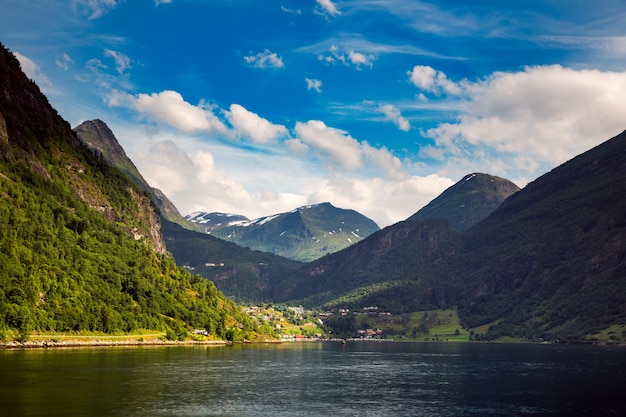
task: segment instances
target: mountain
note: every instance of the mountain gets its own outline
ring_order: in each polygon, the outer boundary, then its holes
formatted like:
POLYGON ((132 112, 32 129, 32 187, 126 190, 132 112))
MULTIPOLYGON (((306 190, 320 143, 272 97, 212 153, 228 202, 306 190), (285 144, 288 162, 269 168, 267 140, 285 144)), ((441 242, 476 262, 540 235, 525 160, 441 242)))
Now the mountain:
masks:
POLYGON ((0 338, 28 338, 32 332, 86 332, 110 333, 133 332, 143 329, 166 331, 169 338, 183 338, 193 328, 206 329, 211 337, 232 339, 254 338, 262 328, 241 312, 240 307, 220 293, 212 283, 177 266, 172 256, 165 252, 159 215, 148 194, 132 182, 128 177, 85 146, 52 107, 36 85, 25 76, 18 61, 10 51, 0 44, 0 197, 0 338))
POLYGON ((179 265, 214 282, 217 288, 229 296, 242 302, 272 301, 271 292, 275 281, 280 277, 301 266, 299 262, 270 253, 252 250, 207 234, 191 231, 164 219, 163 224, 163 233, 167 249, 171 252, 179 265))
POLYGON ((205 227, 207 232, 214 236, 257 250, 269 252, 292 259, 305 262, 317 259, 327 254, 336 252, 365 238, 379 229, 376 223, 355 211, 337 208, 328 203, 304 206, 287 213, 278 214, 249 221, 246 217, 219 213, 206 213, 198 212, 190 214, 186 218, 205 227))
POLYGON ((214 237, 193 231, 205 226, 207 218, 195 217, 193 223, 182 217, 174 205, 160 190, 153 188, 147 183, 125 152, 108 126, 101 119, 82 123, 74 129, 81 141, 112 165, 128 175, 133 182, 150 194, 152 199, 160 210, 165 247, 174 257, 177 263, 186 269, 212 281, 218 289, 227 295, 241 301, 269 301, 267 290, 274 276, 285 273, 298 267, 300 263, 271 254, 254 251, 214 237))
POLYGON ((185 220, 171 201, 159 190, 150 186, 127 155, 110 128, 101 120, 97 119, 95 120, 85 121, 73 129, 79 139, 91 149, 96 151, 101 154, 107 163, 115 167, 130 177, 132 181, 136 184, 143 190, 152 194, 152 199, 159 209, 162 216, 172 222, 179 224, 184 227, 194 230, 196 226, 185 220))
POLYGON ((424 220, 430 218, 448 219, 452 228, 456 231, 462 232, 489 215, 508 197, 520 190, 518 186, 506 179, 481 173, 473 173, 467 175, 455 184, 447 189, 435 199, 407 219, 408 221, 424 220))
POLYGON ((276 300, 297 300, 308 306, 355 308, 374 305, 396 313, 456 307, 465 326, 476 331, 476 338, 489 340, 504 336, 511 336, 536 340, 587 340, 599 337, 610 340, 626 339, 626 197, 626 131, 618 136, 552 170, 509 197, 491 214, 461 233, 453 231, 446 220, 405 221, 389 227, 348 248, 305 265, 277 281, 274 295, 276 300))
POLYGON ((276 301, 290 301, 308 306, 320 306, 325 309, 342 306, 350 308, 373 306, 395 313, 417 310, 436 309, 447 305, 438 274, 438 265, 445 259, 456 254, 458 237, 445 220, 429 219, 425 221, 405 221, 392 225, 345 249, 307 264, 276 282, 273 295, 276 301))
POLYGON ((626 197, 626 131, 558 167, 529 184, 521 191, 508 198, 496 211, 462 235, 462 247, 457 258, 450 265, 449 273, 458 277, 457 288, 462 288, 462 297, 459 301, 459 311, 468 326, 495 323, 486 337, 492 338, 504 334, 532 338, 582 338, 600 330, 616 332, 618 338, 626 337, 626 197))

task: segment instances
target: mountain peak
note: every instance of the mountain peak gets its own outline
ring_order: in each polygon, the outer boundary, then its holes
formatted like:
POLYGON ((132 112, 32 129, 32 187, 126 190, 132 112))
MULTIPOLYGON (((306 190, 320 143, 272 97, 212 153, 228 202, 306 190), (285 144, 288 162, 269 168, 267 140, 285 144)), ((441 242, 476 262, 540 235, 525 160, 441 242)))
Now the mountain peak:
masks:
POLYGON ((309 261, 340 250, 361 240, 378 230, 376 223, 356 211, 334 207, 330 202, 306 205, 288 212, 266 216, 251 220, 244 216, 221 213, 211 213, 197 212, 186 215, 187 219, 204 227, 206 231, 214 236, 254 249, 273 253, 300 261, 309 261))
POLYGON ((487 174, 475 172, 466 175, 460 180, 406 220, 414 221, 432 218, 447 219, 450 223, 451 228, 457 231, 464 231, 490 214, 508 197, 518 191, 519 187, 510 181, 505 179, 487 174))

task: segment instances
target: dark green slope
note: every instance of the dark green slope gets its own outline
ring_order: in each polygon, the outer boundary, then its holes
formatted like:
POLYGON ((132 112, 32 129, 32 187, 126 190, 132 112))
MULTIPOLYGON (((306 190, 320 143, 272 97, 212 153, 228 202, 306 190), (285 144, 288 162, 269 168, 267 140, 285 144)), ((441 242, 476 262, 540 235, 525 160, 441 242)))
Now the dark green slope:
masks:
POLYGON ((486 217, 492 212, 508 197, 518 191, 519 187, 510 181, 502 178, 481 173, 475 173, 467 175, 413 215, 406 220, 413 221, 431 218, 448 219, 452 229, 462 232, 486 217))
POLYGON ((95 150, 103 156, 107 163, 117 168, 128 176, 143 190, 151 194, 154 202, 159 209, 161 215, 170 221, 192 230, 196 230, 196 226, 181 216, 174 204, 158 189, 151 187, 143 177, 133 163, 127 156, 124 150, 111 130, 103 121, 98 120, 85 121, 73 129, 76 133, 79 139, 91 149, 95 150))
POLYGON ((231 242, 227 242, 207 234, 191 231, 183 228, 176 224, 163 220, 163 232, 167 249, 173 254, 178 264, 190 269, 195 273, 213 281, 218 288, 226 294, 242 301, 271 301, 270 292, 275 279, 299 267, 302 263, 269 253, 252 250, 248 248, 241 247, 231 242))
POLYGON ((139 329, 170 330, 170 335, 180 338, 190 328, 206 328, 212 335, 223 338, 253 337, 255 324, 209 282, 177 267, 172 257, 164 252, 158 216, 148 195, 130 181, 128 177, 109 165, 80 142, 68 124, 59 117, 35 84, 23 75, 18 60, 0 44, 0 338, 16 335, 26 339, 32 331, 70 331, 127 332, 139 329))
POLYGON ((343 306, 351 307, 375 305, 393 312, 402 312, 443 307, 448 303, 438 272, 438 265, 456 252, 457 235, 444 220, 430 219, 426 221, 404 222, 393 225, 373 234, 364 240, 337 253, 326 256, 304 266, 288 276, 276 285, 275 300, 298 300, 306 305, 343 306))
POLYGON ((275 293, 276 300, 302 300, 306 305, 359 307, 371 305, 397 312, 456 306, 465 325, 470 328, 492 323, 484 339, 491 339, 503 336, 579 340, 612 327, 616 339, 624 339, 626 327, 626 132, 618 136, 556 168, 507 198, 493 213, 460 234, 455 233, 445 220, 407 221, 391 226, 344 250, 303 266, 277 283, 275 293))
POLYGON ((463 247, 449 272, 461 280, 457 283, 465 296, 459 300, 461 315, 468 325, 472 326, 503 320, 492 329, 488 338, 504 334, 531 337, 558 338, 579 338, 614 324, 626 325, 626 132, 618 136, 579 156, 539 178, 508 199, 490 216, 467 231, 462 237, 463 247))
MULTIPOLYGON (((292 211, 250 221, 238 221, 233 224, 224 222, 219 225, 204 223, 205 227, 209 228, 212 235, 253 249, 272 253, 300 261, 311 261, 319 258, 327 254, 336 252, 353 244, 365 238, 379 229, 375 222, 355 211, 337 208, 328 203, 305 206, 292 211)), ((200 213, 194 213, 186 217, 192 220, 209 219, 208 214, 200 213)), ((220 219, 235 219, 239 217, 222 215, 220 219)), ((209 218, 218 219, 215 214, 209 218)))
POLYGON ((218 289, 227 295, 243 301, 268 301, 267 291, 269 283, 273 276, 286 272, 297 267, 299 263, 273 255, 251 250, 204 234, 192 232, 201 224, 189 222, 181 216, 176 208, 160 190, 150 187, 125 152, 108 126, 99 119, 83 123, 74 129, 81 140, 104 156, 107 161, 124 172, 140 187, 151 194, 152 199, 159 208, 162 215, 162 229, 167 250, 172 253, 178 264, 214 282, 218 289))

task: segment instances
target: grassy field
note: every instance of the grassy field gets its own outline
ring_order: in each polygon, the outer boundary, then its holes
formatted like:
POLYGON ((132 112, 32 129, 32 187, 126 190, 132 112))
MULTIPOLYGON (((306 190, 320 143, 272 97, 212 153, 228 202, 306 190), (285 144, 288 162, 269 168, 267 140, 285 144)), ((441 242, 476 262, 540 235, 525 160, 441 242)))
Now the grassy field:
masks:
POLYGON ((399 338, 418 341, 455 341, 462 342, 469 341, 469 332, 462 327, 456 310, 430 310, 397 315, 387 316, 383 315, 375 317, 364 315, 357 315, 357 323, 360 328, 377 328, 382 329, 385 337, 397 339, 399 338))

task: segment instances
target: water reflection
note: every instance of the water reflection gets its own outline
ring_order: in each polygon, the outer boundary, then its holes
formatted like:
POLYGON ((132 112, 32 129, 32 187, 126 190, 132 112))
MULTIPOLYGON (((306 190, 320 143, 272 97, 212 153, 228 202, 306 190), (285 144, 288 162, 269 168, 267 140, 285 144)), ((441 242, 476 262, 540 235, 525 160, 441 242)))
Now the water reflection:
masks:
POLYGON ((174 347, 69 349, 21 351, 0 351, 0 402, 4 415, 17 416, 326 416, 471 416, 547 415, 589 416, 626 414, 623 388, 626 384, 626 350, 617 348, 562 346, 412 343, 292 343, 279 345, 253 345, 226 347, 174 347))

